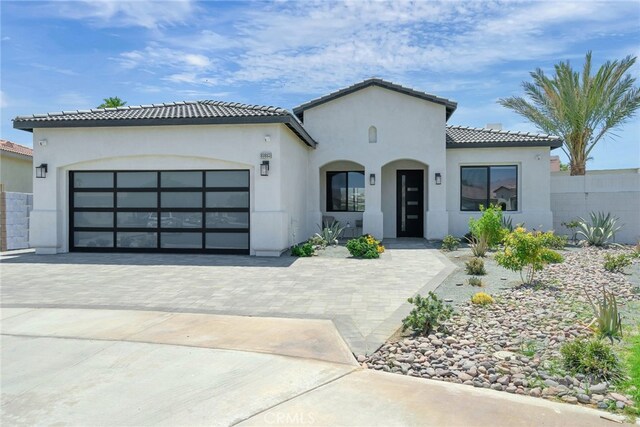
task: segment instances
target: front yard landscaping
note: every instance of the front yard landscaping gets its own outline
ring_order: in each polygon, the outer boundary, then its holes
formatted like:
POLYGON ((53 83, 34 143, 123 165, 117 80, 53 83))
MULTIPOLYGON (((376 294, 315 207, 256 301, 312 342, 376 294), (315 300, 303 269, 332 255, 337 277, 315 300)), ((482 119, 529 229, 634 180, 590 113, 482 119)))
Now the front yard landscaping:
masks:
POLYGON ((399 332, 373 354, 359 357, 359 361, 367 368, 424 378, 458 383, 512 393, 587 405, 637 416, 640 404, 640 260, 631 247, 570 247, 558 251, 564 259, 562 263, 549 264, 536 273, 536 280, 523 285, 519 273, 504 269, 496 264, 495 253, 489 251, 484 259, 485 275, 474 276, 482 280, 482 287, 469 285, 468 262, 472 258, 471 249, 466 248, 444 252, 458 267, 434 293, 454 307, 454 315, 427 334, 399 332), (594 329, 594 310, 589 301, 602 301, 603 286, 614 295, 622 317, 623 331, 622 340, 597 339, 594 329), (622 270, 607 271, 604 260, 626 253, 631 263, 622 270), (592 371, 577 372, 567 360, 574 347, 574 354, 580 363, 592 366, 592 371), (476 296, 476 305, 470 299, 479 292, 487 293, 494 299, 493 303, 484 296, 476 296), (621 375, 616 378, 616 359, 619 360, 621 375))

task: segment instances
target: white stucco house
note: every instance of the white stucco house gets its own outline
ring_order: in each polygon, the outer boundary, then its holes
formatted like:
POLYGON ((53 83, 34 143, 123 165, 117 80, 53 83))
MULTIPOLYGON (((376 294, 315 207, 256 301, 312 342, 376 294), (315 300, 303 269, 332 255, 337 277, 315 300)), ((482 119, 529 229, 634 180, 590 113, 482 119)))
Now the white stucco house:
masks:
POLYGON ((450 126, 446 123, 458 106, 455 102, 379 79, 369 79, 294 108, 292 113, 280 108, 213 101, 183 102, 20 116, 14 119, 14 127, 34 133, 34 164, 34 208, 31 218, 31 245, 39 254, 73 251, 144 251, 236 253, 276 257, 292 245, 310 237, 325 218, 333 218, 348 226, 347 234, 369 233, 379 238, 412 237, 439 239, 447 234, 462 235, 468 231, 468 218, 478 215, 479 206, 499 202, 516 223, 523 222, 533 227, 551 228, 549 151, 560 146, 561 140, 544 135, 450 126))

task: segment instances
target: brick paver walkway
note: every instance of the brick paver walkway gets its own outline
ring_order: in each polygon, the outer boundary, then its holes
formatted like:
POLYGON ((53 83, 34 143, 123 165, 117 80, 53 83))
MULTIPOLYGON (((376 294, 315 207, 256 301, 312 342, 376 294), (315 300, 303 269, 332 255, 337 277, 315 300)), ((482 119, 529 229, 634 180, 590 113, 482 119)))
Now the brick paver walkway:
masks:
POLYGON ((1 302, 4 307, 36 306, 41 307, 80 307, 157 310, 241 315, 332 319, 354 353, 371 353, 394 332, 410 309, 405 299, 416 293, 435 289, 452 269, 452 264, 436 250, 426 248, 422 245, 408 244, 402 249, 390 249, 378 260, 366 260, 320 257, 298 259, 286 256, 278 258, 260 258, 241 256, 145 254, 71 254, 45 255, 23 254, 13 257, 3 257, 1 267, 1 302))

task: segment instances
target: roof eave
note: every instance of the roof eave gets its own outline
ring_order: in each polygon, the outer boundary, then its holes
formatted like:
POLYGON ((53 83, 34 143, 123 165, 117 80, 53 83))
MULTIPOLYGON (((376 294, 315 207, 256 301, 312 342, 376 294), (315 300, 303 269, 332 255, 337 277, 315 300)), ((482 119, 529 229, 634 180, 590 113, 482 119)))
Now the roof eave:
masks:
POLYGON ((446 143, 446 149, 467 148, 516 148, 539 147, 548 147, 552 150, 558 148, 562 145, 562 141, 558 140, 559 141, 546 141, 524 142, 476 142, 454 143, 446 143))
POLYGON ((301 125, 297 122, 293 116, 289 114, 278 116, 221 117, 197 118, 171 118, 129 119, 99 119, 44 121, 24 119, 20 118, 13 121, 13 128, 33 132, 33 129, 42 128, 77 128, 100 127, 119 127, 142 126, 193 125, 232 124, 261 124, 282 123, 291 129, 308 146, 315 148, 317 144, 301 125))

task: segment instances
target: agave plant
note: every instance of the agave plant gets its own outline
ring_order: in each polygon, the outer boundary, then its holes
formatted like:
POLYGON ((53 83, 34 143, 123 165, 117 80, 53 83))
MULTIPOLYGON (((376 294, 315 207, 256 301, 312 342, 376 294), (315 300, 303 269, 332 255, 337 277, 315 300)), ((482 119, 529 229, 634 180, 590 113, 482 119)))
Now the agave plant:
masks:
POLYGON ((615 339, 620 340, 622 336, 622 327, 621 316, 618 311, 617 302, 614 294, 608 291, 607 292, 603 285, 602 292, 602 300, 597 302, 597 306, 585 291, 586 296, 594 311, 595 317, 594 321, 597 325, 597 334, 602 338, 609 338, 612 344, 615 339))
POLYGON ((609 213, 597 212, 599 213, 591 212, 590 217, 591 221, 590 225, 584 218, 579 218, 579 221, 576 234, 584 237, 583 243, 593 246, 606 246, 615 237, 615 233, 623 227, 617 225, 618 218, 614 217, 609 213))
POLYGON ((472 236, 467 239, 473 255, 475 257, 482 258, 486 256, 486 252, 489 250, 489 246, 488 241, 486 236, 483 235, 479 237, 472 236))
POLYGON ((343 231, 344 231, 345 227, 341 226, 339 221, 334 220, 334 221, 330 223, 326 221, 323 224, 323 226, 318 225, 320 232, 314 235, 318 237, 325 241, 327 245, 338 245, 338 240, 343 231))

